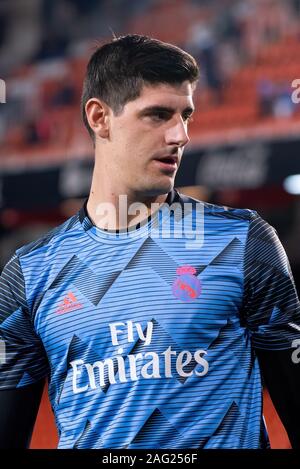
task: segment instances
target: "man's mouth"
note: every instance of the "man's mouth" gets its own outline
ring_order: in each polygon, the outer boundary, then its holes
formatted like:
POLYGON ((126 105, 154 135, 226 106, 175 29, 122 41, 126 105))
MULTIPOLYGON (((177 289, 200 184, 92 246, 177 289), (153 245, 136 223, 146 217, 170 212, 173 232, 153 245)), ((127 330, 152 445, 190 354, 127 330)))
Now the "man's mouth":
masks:
POLYGON ((154 161, 159 165, 161 169, 167 170, 168 172, 177 170, 178 166, 178 157, 176 156, 167 156, 163 157, 155 158, 154 161))

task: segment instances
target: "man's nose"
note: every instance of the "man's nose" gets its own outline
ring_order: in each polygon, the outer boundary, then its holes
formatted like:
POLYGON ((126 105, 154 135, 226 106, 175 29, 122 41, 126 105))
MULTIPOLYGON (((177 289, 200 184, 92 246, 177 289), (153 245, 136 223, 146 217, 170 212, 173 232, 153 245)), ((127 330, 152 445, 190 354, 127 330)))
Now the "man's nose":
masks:
POLYGON ((188 135, 187 126, 187 124, 183 121, 182 117, 177 118, 179 119, 174 120, 171 126, 166 130, 165 135, 165 139, 167 144, 174 144, 180 147, 184 146, 188 143, 190 139, 188 135))

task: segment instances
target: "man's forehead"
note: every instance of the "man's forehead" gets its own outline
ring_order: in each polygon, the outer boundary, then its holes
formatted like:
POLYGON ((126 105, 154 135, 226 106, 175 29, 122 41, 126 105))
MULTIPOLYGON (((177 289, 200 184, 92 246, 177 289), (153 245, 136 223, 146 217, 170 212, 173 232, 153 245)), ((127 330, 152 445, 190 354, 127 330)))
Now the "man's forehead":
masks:
POLYGON ((177 102, 178 104, 182 102, 183 105, 188 104, 187 103, 191 105, 193 102, 193 94, 195 86, 191 82, 186 81, 178 85, 166 84, 163 83, 155 85, 144 85, 141 91, 140 95, 135 101, 140 105, 170 105, 177 102))

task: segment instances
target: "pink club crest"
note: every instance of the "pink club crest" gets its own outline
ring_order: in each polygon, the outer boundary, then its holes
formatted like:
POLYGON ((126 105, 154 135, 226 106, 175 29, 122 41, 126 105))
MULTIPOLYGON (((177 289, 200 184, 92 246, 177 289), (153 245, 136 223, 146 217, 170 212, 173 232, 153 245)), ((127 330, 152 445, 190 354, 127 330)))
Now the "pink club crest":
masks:
POLYGON ((174 281, 172 289, 174 296, 182 301, 187 302, 194 300, 200 296, 202 288, 201 287, 201 283, 199 279, 195 276, 196 270, 194 267, 186 265, 186 266, 177 267, 176 272, 178 276, 174 281))

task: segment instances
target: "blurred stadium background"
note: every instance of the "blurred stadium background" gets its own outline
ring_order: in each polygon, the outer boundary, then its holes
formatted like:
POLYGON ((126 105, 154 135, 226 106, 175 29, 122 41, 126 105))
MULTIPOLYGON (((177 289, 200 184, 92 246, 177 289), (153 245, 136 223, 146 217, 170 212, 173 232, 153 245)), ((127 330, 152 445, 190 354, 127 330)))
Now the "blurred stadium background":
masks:
MULTIPOLYGON (((195 97, 197 109, 191 128, 191 140, 177 178, 177 185, 184 192, 213 203, 255 209, 276 228, 289 256, 298 289, 300 285, 300 181, 296 176, 300 173, 300 106, 296 86, 300 89, 300 0, 18 0, 0 0, 0 78, 6 82, 6 102, 0 105, 0 262, 2 267, 17 247, 38 237, 73 214, 81 205, 88 192, 93 162, 93 150, 88 135, 81 122, 79 102, 85 65, 95 47, 114 34, 136 33, 149 35, 179 45, 192 53, 200 62, 201 78, 195 97)), ((32 442, 32 448, 54 448, 57 438, 45 390, 32 442)), ((272 448, 289 448, 289 442, 267 394, 265 394, 266 421, 270 429, 272 448)))

